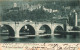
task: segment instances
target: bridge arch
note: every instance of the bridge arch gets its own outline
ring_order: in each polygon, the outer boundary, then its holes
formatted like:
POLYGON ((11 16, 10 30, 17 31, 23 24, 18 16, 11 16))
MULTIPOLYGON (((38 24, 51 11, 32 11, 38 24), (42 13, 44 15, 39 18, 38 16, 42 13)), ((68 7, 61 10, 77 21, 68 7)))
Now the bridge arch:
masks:
POLYGON ((20 34, 19 33, 20 36, 27 35, 35 35, 36 33, 35 27, 33 25, 29 24, 25 24, 20 27, 18 28, 20 28, 19 32, 20 34))
POLYGON ((61 25, 57 25, 53 27, 53 31, 54 35, 61 35, 61 34, 64 30, 63 26, 61 25))
POLYGON ((44 25, 40 25, 38 29, 43 32, 40 33, 42 34, 51 34, 51 26, 46 24, 42 24, 44 25))
POLYGON ((8 32, 9 33, 8 36, 12 36, 10 37, 15 36, 15 32, 13 27, 11 25, 5 24, 1 24, 4 26, 0 27, 4 30, 5 30, 5 31, 2 31, 7 33, 8 32), (7 32, 6 30, 8 30, 7 32))

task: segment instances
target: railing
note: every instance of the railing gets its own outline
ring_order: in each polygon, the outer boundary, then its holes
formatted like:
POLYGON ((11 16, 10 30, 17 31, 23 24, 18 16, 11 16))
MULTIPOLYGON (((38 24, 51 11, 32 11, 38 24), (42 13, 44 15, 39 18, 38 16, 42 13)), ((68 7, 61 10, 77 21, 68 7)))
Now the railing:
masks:
POLYGON ((1 22, 0 23, 1 24, 5 24, 14 23, 16 22, 7 22, 3 21, 1 22))
POLYGON ((1 22, 0 21, 0 25, 2 23, 3 24, 26 24, 24 23, 29 24, 53 24, 56 23, 61 24, 63 23, 57 22, 26 22, 20 21, 22 22, 15 22, 11 21, 9 22, 3 21, 1 22))

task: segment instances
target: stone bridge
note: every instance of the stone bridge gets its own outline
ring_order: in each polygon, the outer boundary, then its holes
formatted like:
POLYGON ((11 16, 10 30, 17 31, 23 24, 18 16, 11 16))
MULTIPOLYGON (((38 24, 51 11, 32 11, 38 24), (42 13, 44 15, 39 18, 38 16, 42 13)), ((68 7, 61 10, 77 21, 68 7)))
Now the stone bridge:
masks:
POLYGON ((29 31, 33 34, 31 35, 35 35, 38 36, 41 30, 42 32, 42 29, 44 33, 46 30, 46 34, 47 32, 51 34, 49 35, 54 35, 55 29, 61 30, 65 31, 65 27, 64 24, 57 23, 43 22, 0 22, 0 26, 2 27, 3 26, 7 27, 9 31, 9 35, 14 35, 14 37, 20 37, 20 31, 24 26, 24 29, 26 25, 27 27, 25 28, 30 28, 28 29, 32 31, 29 31), (43 30, 42 26, 43 28, 44 26, 45 30, 43 30))

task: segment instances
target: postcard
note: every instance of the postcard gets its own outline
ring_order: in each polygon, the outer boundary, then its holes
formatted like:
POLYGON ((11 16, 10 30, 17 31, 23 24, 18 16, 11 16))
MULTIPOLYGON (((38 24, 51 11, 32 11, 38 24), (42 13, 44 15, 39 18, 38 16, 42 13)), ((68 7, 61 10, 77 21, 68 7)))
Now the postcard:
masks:
POLYGON ((80 50, 80 1, 78 0, 0 0, 0 50, 80 50))

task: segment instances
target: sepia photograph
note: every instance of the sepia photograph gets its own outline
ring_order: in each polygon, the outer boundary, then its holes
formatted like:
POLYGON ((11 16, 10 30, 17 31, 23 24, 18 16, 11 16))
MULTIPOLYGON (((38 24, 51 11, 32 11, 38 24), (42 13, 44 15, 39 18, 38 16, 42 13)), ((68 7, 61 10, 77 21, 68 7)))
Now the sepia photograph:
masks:
POLYGON ((80 43, 80 0, 0 0, 0 43, 80 43))

